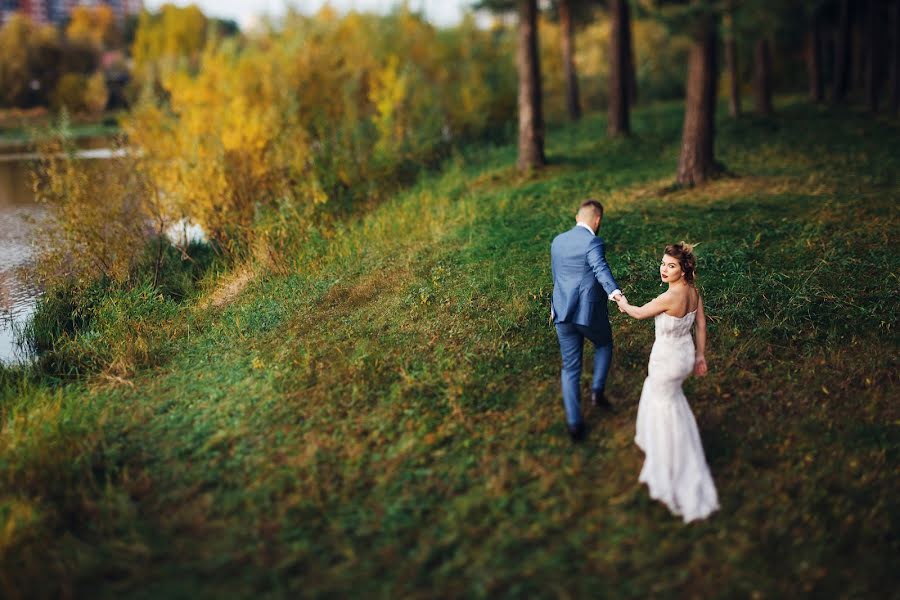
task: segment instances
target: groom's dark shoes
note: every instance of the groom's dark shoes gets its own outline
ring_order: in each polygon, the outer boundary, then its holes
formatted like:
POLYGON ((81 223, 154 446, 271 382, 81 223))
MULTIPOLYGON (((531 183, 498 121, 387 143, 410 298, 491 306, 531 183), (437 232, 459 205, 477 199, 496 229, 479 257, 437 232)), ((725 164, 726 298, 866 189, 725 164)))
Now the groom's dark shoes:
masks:
POLYGON ((572 425, 568 425, 568 431, 571 438, 573 442, 580 442, 584 440, 586 436, 586 428, 583 422, 572 425))
POLYGON ((614 410, 612 405, 605 396, 603 389, 598 391, 592 391, 591 398, 592 406, 606 411, 613 412, 614 410))

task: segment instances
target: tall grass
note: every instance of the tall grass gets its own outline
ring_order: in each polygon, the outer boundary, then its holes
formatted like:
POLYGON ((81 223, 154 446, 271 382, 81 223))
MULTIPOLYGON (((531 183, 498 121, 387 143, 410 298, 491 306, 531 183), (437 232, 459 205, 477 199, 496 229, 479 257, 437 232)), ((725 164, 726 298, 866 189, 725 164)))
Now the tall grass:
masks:
POLYGON ((550 131, 550 168, 527 178, 514 173, 515 147, 470 147, 366 215, 300 235, 290 264, 257 279, 231 304, 190 309, 190 329, 176 332, 164 320, 144 324, 176 335, 166 359, 135 372, 128 385, 104 380, 52 389, 39 381, 5 373, 0 436, 0 582, 11 595, 89 594, 97 597, 507 596, 879 597, 897 585, 897 431, 896 200, 900 131, 893 121, 787 103, 774 121, 721 122, 718 154, 736 176, 696 189, 664 194, 677 161, 681 107, 673 103, 637 112, 634 140, 605 141, 603 118, 550 131), (653 327, 613 315, 616 350, 608 390, 619 411, 610 417, 588 411, 589 441, 574 448, 565 435, 558 385, 558 350, 548 317, 550 239, 571 224, 574 207, 586 196, 600 197, 608 209, 603 228, 613 272, 634 303, 659 294, 654 267, 665 243, 685 239, 698 243, 700 281, 709 317, 711 375, 687 384, 723 507, 711 519, 685 527, 637 484, 642 456, 632 442, 635 412, 653 327))

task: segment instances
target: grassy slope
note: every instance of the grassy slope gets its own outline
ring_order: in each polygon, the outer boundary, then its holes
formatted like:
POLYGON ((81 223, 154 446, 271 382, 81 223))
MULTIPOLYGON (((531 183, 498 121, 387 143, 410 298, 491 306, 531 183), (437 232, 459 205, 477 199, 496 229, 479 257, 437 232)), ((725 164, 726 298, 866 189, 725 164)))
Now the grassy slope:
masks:
POLYGON ((18 391, 0 438, 0 461, 15 492, 1 492, 0 577, 9 589, 62 585, 104 596, 169 597, 373 593, 422 597, 434 594, 646 597, 650 594, 705 597, 822 595, 869 596, 898 585, 897 386, 897 215, 900 130, 895 123, 843 112, 835 118, 804 105, 786 105, 774 122, 722 122, 718 155, 740 177, 660 197, 677 161, 681 108, 666 104, 636 113, 634 140, 607 142, 602 118, 552 131, 547 149, 553 166, 530 179, 515 176, 513 147, 472 151, 344 229, 312 241, 287 276, 260 278, 227 310, 193 313, 183 347, 165 366, 124 386, 71 386, 57 395, 28 385, 18 391), (634 303, 658 294, 656 263, 664 243, 685 239, 701 243, 699 268, 710 324, 710 377, 687 383, 723 508, 708 521, 684 527, 636 483, 642 456, 632 442, 635 412, 652 338, 652 324, 612 316, 617 345, 609 389, 620 410, 612 417, 588 412, 589 442, 574 448, 563 433, 555 334, 548 325, 549 241, 571 225, 573 206, 587 195, 601 198, 609 213, 602 227, 614 273, 634 303), (55 577, 41 584, 39 568, 55 577))

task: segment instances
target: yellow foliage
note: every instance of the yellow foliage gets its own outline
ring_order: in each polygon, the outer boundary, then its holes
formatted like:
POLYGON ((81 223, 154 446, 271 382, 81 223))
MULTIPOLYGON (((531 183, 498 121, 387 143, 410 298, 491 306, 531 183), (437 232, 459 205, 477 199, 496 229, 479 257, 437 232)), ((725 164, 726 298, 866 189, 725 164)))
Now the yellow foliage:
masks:
POLYGON ((106 107, 109 97, 109 93, 105 81, 104 73, 98 71, 87 79, 83 97, 84 99, 84 107, 88 112, 96 115, 102 113, 106 107))
POLYGON ((155 81, 176 69, 185 61, 192 66, 207 42, 207 19, 195 4, 183 8, 170 4, 164 4, 158 13, 142 12, 131 51, 134 62, 134 72, 139 79, 149 78, 155 81))
POLYGON ((402 142, 405 130, 400 114, 405 110, 404 104, 407 96, 408 78, 405 74, 400 73, 399 60, 396 55, 391 55, 385 66, 375 72, 369 94, 369 99, 373 103, 375 111, 374 121, 379 133, 379 140, 375 148, 384 151, 390 146, 402 142))
POLYGON ((13 13, 0 28, 0 104, 19 106, 28 104, 30 97, 37 95, 40 101, 45 101, 49 92, 54 88, 57 75, 60 45, 55 28, 51 25, 37 25, 24 15, 13 13), (32 88, 32 81, 37 81, 40 86, 38 95, 32 88))
POLYGON ((111 46, 118 40, 118 29, 113 10, 107 5, 101 4, 97 6, 77 6, 72 9, 69 22, 66 28, 66 38, 75 41, 88 42, 98 49, 111 46))

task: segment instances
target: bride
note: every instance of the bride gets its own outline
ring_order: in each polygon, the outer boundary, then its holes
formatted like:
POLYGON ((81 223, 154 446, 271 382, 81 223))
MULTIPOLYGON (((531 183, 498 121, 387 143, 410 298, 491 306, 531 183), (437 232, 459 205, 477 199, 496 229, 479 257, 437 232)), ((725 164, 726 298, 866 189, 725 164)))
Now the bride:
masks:
POLYGON ((695 419, 682 390, 682 383, 692 372, 701 377, 708 371, 705 358, 706 324, 702 300, 694 284, 696 262, 691 246, 683 242, 667 246, 660 267, 660 278, 669 285, 667 291, 643 306, 631 306, 623 296, 616 298, 620 310, 637 319, 655 318, 656 339, 653 345, 638 410, 635 441, 646 455, 639 481, 647 484, 651 497, 666 504, 671 512, 688 522, 706 517, 719 507, 716 489, 707 464, 695 419), (695 324, 696 348, 690 333, 695 324))

